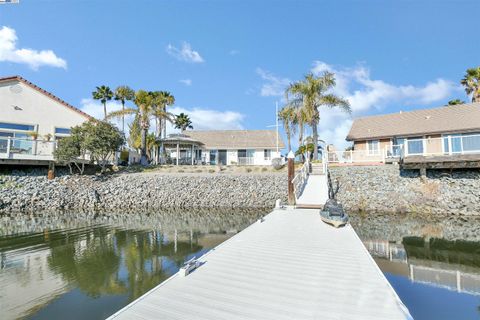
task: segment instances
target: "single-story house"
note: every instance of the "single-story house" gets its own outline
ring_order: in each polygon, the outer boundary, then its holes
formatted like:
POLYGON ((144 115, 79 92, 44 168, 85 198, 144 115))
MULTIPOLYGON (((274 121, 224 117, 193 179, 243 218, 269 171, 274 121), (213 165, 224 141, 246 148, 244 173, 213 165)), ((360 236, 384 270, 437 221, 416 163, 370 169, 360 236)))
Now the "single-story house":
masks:
POLYGON ((281 157, 280 150, 285 147, 283 140, 277 134, 276 130, 211 130, 209 131, 187 131, 182 134, 172 134, 165 138, 160 140, 161 145, 159 155, 166 154, 166 159, 160 159, 160 163, 185 164, 209 164, 214 165, 218 164, 227 165, 271 165, 272 159, 281 157), (160 151, 164 148, 165 152, 160 151))
POLYGON ((0 164, 45 164, 53 160, 53 151, 55 147, 55 142, 70 133, 70 128, 80 124, 89 119, 89 115, 71 105, 52 94, 19 76, 0 77, 0 164))
POLYGON ((377 161, 384 162, 390 158, 415 155, 427 156, 438 155, 450 155, 480 153, 480 103, 472 103, 468 104, 448 106, 436 108, 365 117, 355 119, 346 140, 353 142, 353 149, 347 156, 351 162, 373 162, 377 161))

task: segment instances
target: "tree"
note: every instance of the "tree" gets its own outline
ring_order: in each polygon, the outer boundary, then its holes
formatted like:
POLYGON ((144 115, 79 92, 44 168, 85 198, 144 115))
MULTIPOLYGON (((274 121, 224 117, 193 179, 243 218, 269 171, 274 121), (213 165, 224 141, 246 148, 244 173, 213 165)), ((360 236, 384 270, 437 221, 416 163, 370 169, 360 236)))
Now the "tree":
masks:
POLYGON ((291 135, 295 134, 296 129, 297 117, 297 110, 293 107, 288 105, 286 106, 280 110, 278 115, 279 117, 282 121, 285 132, 287 136, 288 146, 288 151, 291 151, 291 135))
POLYGON ((137 150, 141 148, 141 131, 139 117, 139 116, 138 112, 135 116, 134 120, 128 125, 129 129, 129 132, 128 143, 132 148, 137 149, 137 150))
MULTIPOLYGON (((114 99, 121 102, 122 106, 122 111, 126 110, 125 109, 125 102, 128 101, 132 101, 135 97, 135 91, 129 87, 127 86, 120 86, 115 89, 115 92, 114 99)), ((122 120, 122 132, 126 133, 125 132, 125 114, 121 114, 122 120)))
POLYGON ((135 94, 134 102, 137 108, 126 108, 122 110, 111 112, 108 116, 108 118, 117 117, 128 114, 134 114, 140 128, 140 141, 141 157, 140 162, 143 166, 148 164, 147 153, 147 136, 150 125, 150 118, 153 113, 154 103, 154 99, 153 95, 148 92, 144 90, 138 90, 135 94))
POLYGON ((81 126, 84 131, 84 148, 89 152, 91 159, 97 163, 101 168, 102 173, 105 171, 108 160, 113 159, 115 152, 119 150, 124 143, 124 135, 112 124, 106 121, 86 121, 81 126))
POLYGON ((185 113, 181 113, 175 117, 174 124, 176 129, 180 129, 182 133, 187 129, 193 129, 192 123, 188 115, 184 114, 185 113))
POLYGON ((464 77, 461 81, 461 83, 465 88, 467 95, 472 95, 472 101, 473 103, 478 102, 480 102, 480 67, 475 67, 477 68, 473 68, 467 69, 466 73, 464 77))
POLYGON ((166 132, 166 121, 172 122, 175 117, 172 113, 167 112, 167 105, 173 104, 175 100, 173 96, 169 92, 165 91, 156 91, 148 93, 152 95, 153 103, 153 116, 155 117, 156 129, 156 135, 158 138, 162 138, 162 131, 166 132))
POLYGON ((87 153, 90 155, 90 160, 97 163, 101 168, 102 173, 104 172, 109 159, 113 159, 114 153, 124 144, 124 136, 115 126, 105 121, 100 121, 92 119, 78 126, 71 128, 71 135, 60 140, 57 148, 53 154, 57 160, 68 164, 71 172, 71 165, 74 164, 82 174, 87 153))
MULTIPOLYGON (((170 92, 166 91, 160 91, 160 96, 162 103, 162 108, 164 113, 166 113, 166 108, 171 105, 175 104, 175 98, 170 92)), ((166 124, 167 120, 171 122, 172 118, 163 117, 161 126, 163 130, 163 136, 165 139, 166 135, 166 124)))
POLYGON ((304 109, 305 114, 308 124, 312 127, 314 143, 314 150, 313 155, 314 159, 318 159, 318 125, 320 118, 320 112, 319 108, 322 106, 335 107, 339 107, 347 112, 351 112, 350 106, 348 101, 331 93, 327 93, 332 90, 336 83, 335 82, 334 74, 329 72, 325 72, 320 76, 316 76, 312 73, 307 74, 302 81, 299 81, 291 84, 286 90, 286 97, 288 102, 291 95, 293 99, 289 103, 294 106, 304 109))
POLYGON ((448 105, 458 105, 465 104, 465 101, 458 99, 454 99, 449 101, 448 100, 448 105))
POLYGON ((100 100, 103 105, 104 109, 104 119, 107 119, 107 117, 106 102, 112 99, 113 95, 113 93, 109 87, 104 85, 103 85, 99 87, 97 85, 96 90, 97 91, 92 92, 92 98, 96 100, 100 100))
POLYGON ((80 174, 84 173, 86 158, 85 140, 84 135, 84 131, 81 126, 72 127, 70 136, 65 137, 61 139, 57 142, 57 147, 54 152, 54 156, 55 160, 61 163, 66 164, 69 168, 70 174, 73 174, 73 165, 77 168, 80 174))

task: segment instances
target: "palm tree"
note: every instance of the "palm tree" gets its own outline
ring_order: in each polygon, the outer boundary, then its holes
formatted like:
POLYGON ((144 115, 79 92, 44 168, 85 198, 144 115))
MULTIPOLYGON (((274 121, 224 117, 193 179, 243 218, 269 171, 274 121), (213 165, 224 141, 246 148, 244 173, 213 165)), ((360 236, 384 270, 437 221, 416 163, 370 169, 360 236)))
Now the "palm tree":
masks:
POLYGON ((295 134, 297 117, 297 110, 293 107, 288 105, 283 108, 280 111, 278 115, 279 117, 282 121, 285 132, 287 136, 288 146, 288 151, 291 151, 291 135, 295 134))
MULTIPOLYGON (((127 86, 120 86, 115 89, 114 99, 120 101, 122 105, 122 112, 125 108, 125 102, 128 101, 132 101, 135 97, 135 91, 129 87, 127 86)), ((122 132, 125 133, 125 116, 126 115, 122 114, 122 132)))
POLYGON ((173 122, 175 117, 172 113, 167 112, 166 109, 167 105, 173 104, 175 100, 173 96, 169 92, 163 91, 157 91, 149 93, 152 95, 153 100, 154 108, 153 114, 155 118, 156 128, 156 136, 161 139, 162 133, 162 128, 166 133, 166 121, 173 122))
POLYGON ((454 99, 447 102, 449 103, 447 105, 451 106, 452 105, 458 105, 465 104, 465 101, 458 99, 454 99))
POLYGON ((461 81, 461 83, 465 88, 467 95, 472 95, 472 101, 473 103, 478 102, 480 102, 480 67, 475 67, 477 68, 473 68, 467 69, 466 73, 464 77, 461 81))
POLYGON ((287 102, 290 94, 293 98, 289 103, 300 108, 303 108, 309 124, 312 128, 314 144, 314 159, 318 159, 318 125, 320 118, 320 113, 319 108, 322 106, 335 107, 339 107, 347 112, 351 112, 350 106, 347 100, 330 93, 327 93, 336 85, 335 81, 334 74, 329 72, 325 72, 320 76, 316 76, 312 73, 307 74, 304 78, 304 80, 293 83, 286 89, 287 102))
POLYGON ((104 85, 103 85, 99 87, 97 85, 96 90, 97 91, 92 92, 93 99, 98 100, 100 100, 103 105, 104 109, 104 119, 108 118, 107 117, 106 102, 112 99, 113 95, 113 93, 109 87, 104 85))
POLYGON ((138 90, 135 94, 134 102, 137 107, 136 109, 132 108, 126 108, 122 110, 111 112, 108 116, 108 118, 117 117, 128 114, 135 114, 141 130, 141 164, 144 165, 148 164, 147 155, 147 138, 148 132, 150 125, 150 117, 153 113, 153 96, 148 92, 144 90, 138 90))
MULTIPOLYGON (((160 91, 160 96, 162 101, 162 105, 163 111, 165 114, 167 106, 173 105, 175 102, 175 98, 170 92, 166 91, 160 91)), ((167 120, 171 122, 173 120, 166 118, 168 117, 163 117, 162 120, 161 126, 163 130, 163 137, 166 137, 166 122, 167 120)))
POLYGON ((176 129, 180 129, 182 133, 187 129, 193 129, 192 123, 188 115, 187 115, 183 113, 179 113, 181 114, 177 115, 174 122, 175 126, 176 129))

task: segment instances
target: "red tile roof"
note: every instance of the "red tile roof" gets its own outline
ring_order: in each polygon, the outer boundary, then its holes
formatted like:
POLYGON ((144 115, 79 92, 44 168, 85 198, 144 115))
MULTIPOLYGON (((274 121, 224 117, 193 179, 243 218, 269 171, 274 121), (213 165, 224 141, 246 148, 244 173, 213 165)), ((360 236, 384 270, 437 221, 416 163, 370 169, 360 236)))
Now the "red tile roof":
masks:
POLYGON ((58 102, 64 106, 76 112, 89 119, 93 117, 79 109, 69 104, 63 100, 59 98, 53 94, 41 88, 20 76, 16 75, 17 76, 12 76, 0 77, 0 82, 18 81, 23 83, 43 94, 52 99, 58 102))

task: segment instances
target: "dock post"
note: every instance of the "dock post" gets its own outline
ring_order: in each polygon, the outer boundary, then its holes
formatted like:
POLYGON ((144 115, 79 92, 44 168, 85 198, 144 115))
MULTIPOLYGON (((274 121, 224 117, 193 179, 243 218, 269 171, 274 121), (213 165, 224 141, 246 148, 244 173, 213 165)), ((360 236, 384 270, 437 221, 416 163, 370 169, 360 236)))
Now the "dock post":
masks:
POLYGON ((287 155, 288 163, 288 201, 289 205, 294 205, 295 203, 295 199, 293 181, 295 168, 294 167, 294 158, 295 158, 294 154, 291 150, 287 155))
POLYGON ((52 161, 53 162, 49 162, 47 177, 48 180, 53 180, 55 177, 55 163, 52 161))

